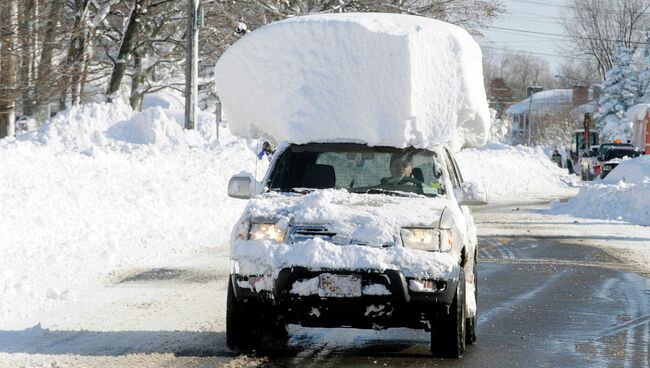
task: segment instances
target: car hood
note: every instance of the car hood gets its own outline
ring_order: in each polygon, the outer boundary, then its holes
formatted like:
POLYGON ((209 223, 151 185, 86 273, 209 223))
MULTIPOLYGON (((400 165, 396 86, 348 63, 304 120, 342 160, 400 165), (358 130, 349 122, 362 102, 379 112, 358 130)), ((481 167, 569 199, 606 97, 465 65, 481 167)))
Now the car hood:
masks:
POLYGON ((290 229, 302 226, 318 226, 329 233, 336 234, 332 242, 340 244, 359 244, 379 246, 395 243, 401 227, 439 227, 442 213, 449 204, 449 199, 441 197, 435 198, 413 195, 403 197, 384 194, 357 194, 342 190, 329 189, 315 191, 304 195, 289 193, 266 193, 250 200, 243 217, 259 223, 276 223, 281 227, 290 229))

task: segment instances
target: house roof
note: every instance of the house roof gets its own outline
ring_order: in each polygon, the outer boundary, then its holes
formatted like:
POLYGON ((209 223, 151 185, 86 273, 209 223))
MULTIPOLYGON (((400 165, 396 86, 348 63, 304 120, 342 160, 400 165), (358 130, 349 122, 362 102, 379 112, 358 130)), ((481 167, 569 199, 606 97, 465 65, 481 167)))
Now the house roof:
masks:
POLYGON ((573 96, 573 89, 550 89, 552 90, 547 90, 536 93, 532 96, 532 104, 530 97, 526 99, 516 103, 509 107, 506 111, 507 115, 527 114, 532 106, 533 111, 538 112, 544 110, 551 110, 558 108, 565 107, 572 104, 573 96))

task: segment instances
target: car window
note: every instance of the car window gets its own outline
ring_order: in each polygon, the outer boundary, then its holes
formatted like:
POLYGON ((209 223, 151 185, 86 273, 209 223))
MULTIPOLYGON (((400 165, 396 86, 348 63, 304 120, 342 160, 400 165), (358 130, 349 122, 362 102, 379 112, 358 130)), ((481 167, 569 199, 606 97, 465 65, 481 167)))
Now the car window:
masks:
POLYGON ((450 173, 450 178, 452 182, 452 186, 455 188, 460 188, 461 181, 458 174, 457 170, 454 164, 453 159, 447 150, 445 148, 445 156, 449 173, 450 173))
POLYGON ((639 152, 638 151, 626 149, 626 150, 612 148, 605 155, 605 160, 610 160, 616 158, 622 158, 627 157, 634 158, 639 156, 639 152))
POLYGON ((291 146, 281 154, 272 170, 269 185, 270 190, 287 191, 298 188, 312 189, 338 188, 356 192, 374 192, 388 191, 411 192, 432 196, 445 194, 441 166, 435 152, 422 149, 407 148, 403 149, 387 147, 370 147, 359 144, 308 144, 291 146), (398 160, 404 164, 404 171, 408 165, 411 174, 396 174, 393 165, 398 160))

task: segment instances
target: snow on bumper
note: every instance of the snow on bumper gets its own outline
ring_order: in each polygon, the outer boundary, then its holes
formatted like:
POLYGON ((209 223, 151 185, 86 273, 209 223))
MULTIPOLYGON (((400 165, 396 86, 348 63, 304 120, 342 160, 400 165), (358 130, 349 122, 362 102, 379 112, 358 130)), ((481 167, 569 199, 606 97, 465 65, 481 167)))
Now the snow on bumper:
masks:
POLYGON ((314 271, 325 270, 382 272, 386 270, 395 270, 400 272, 407 278, 456 280, 459 272, 457 256, 453 253, 430 252, 406 248, 399 246, 384 248, 356 245, 338 245, 330 243, 319 238, 315 238, 306 241, 289 245, 267 241, 235 240, 232 245, 231 256, 233 263, 231 273, 242 275, 256 275, 255 281, 250 284, 258 292, 263 290, 271 291, 280 271, 287 268, 300 267, 314 271))

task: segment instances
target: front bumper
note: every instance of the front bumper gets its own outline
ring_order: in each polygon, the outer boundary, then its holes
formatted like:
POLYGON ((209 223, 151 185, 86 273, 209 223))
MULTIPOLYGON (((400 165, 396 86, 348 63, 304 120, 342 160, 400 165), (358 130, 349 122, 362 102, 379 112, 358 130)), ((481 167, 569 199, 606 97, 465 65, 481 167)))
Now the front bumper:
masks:
POLYGON ((405 277, 403 273, 397 270, 386 270, 382 272, 331 270, 314 271, 299 267, 282 269, 275 280, 272 291, 257 291, 239 285, 248 281, 249 276, 235 274, 231 275, 235 298, 240 299, 264 299, 270 301, 273 307, 286 323, 294 323, 309 327, 342 327, 367 328, 408 327, 415 328, 429 328, 428 322, 438 314, 446 314, 449 306, 453 301, 459 278, 427 280, 437 286, 435 290, 415 291, 408 287, 413 279, 405 277), (361 277, 362 286, 382 285, 389 291, 389 295, 364 295, 357 297, 322 297, 317 294, 302 296, 290 292, 295 282, 314 278, 324 273, 343 275, 357 275, 361 277))

